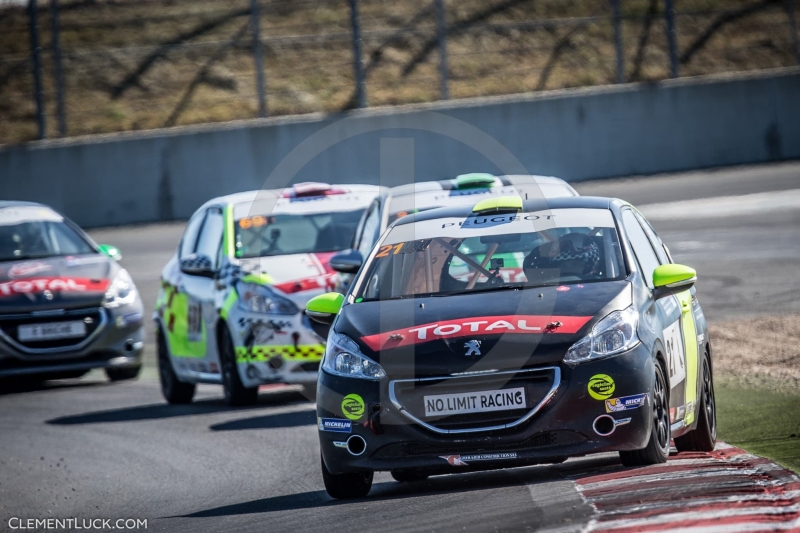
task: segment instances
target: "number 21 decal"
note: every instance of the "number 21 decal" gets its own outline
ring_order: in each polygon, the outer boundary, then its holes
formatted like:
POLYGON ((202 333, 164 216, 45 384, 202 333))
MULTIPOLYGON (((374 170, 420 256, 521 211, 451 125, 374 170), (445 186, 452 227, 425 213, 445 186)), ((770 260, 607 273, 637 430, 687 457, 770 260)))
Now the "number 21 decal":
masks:
POLYGON ((686 374, 684 349, 680 327, 679 320, 677 320, 664 330, 664 339, 670 383, 673 388, 685 379, 686 374))

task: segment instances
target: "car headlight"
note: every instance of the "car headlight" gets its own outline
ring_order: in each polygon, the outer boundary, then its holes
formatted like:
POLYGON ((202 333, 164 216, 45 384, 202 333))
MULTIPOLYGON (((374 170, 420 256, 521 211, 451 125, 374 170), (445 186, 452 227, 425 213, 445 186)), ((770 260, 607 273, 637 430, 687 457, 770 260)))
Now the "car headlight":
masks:
POLYGON ((618 354, 630 349, 640 342, 636 333, 638 322, 638 312, 632 305, 624 310, 612 312, 593 327, 591 333, 573 345, 568 351, 563 361, 572 365, 587 361, 606 357, 618 354))
POLYGON ((322 367, 328 373, 339 376, 374 380, 378 380, 386 376, 385 372, 379 364, 363 355, 355 341, 342 334, 331 332, 328 338, 325 355, 323 360, 322 367))
POLYGON ((121 269, 113 280, 105 294, 103 302, 103 306, 107 308, 116 308, 125 305, 133 304, 136 300, 137 294, 136 288, 127 270, 121 269))
POLYGON ((290 300, 280 295, 275 291, 266 286, 252 283, 239 282, 236 288, 239 298, 239 306, 245 311, 249 312, 267 314, 290 315, 297 314, 299 310, 295 304, 290 300))

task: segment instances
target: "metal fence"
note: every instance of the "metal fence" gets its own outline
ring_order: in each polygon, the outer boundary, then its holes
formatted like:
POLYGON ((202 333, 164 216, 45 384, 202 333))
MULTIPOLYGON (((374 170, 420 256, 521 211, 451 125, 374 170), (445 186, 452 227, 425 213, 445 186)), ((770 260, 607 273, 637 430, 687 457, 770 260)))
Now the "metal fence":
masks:
POLYGON ((264 116, 316 112, 334 112, 358 107, 399 104, 570 87, 664 79, 670 77, 770 68, 800 64, 796 15, 798 0, 443 0, 225 0, 174 0, 168 3, 151 0, 4 1, 0 6, 0 144, 58 136, 121 131, 264 116))

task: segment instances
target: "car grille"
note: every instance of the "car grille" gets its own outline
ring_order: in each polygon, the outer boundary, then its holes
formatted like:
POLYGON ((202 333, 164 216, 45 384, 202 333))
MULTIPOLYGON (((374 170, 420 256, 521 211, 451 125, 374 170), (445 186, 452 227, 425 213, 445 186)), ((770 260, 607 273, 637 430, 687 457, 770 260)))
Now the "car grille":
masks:
POLYGON ((473 445, 457 444, 445 446, 435 446, 417 442, 409 442, 392 444, 381 448, 376 451, 373 457, 386 459, 408 457, 436 456, 456 454, 473 454, 533 450, 543 450, 553 447, 560 447, 572 445, 585 441, 586 437, 576 432, 565 430, 538 433, 526 440, 518 443, 497 445, 473 445))
POLYGON ((58 350, 66 350, 79 346, 96 333, 105 323, 104 311, 100 308, 94 307, 90 308, 72 309, 58 314, 49 314, 28 313, 0 315, 0 329, 3 337, 20 350, 28 353, 47 352, 58 350), (18 336, 19 326, 31 324, 44 324, 56 322, 72 321, 81 320, 86 324, 86 333, 83 337, 37 341, 20 341, 18 336))
POLYGON ((544 368, 505 372, 494 372, 421 379, 395 380, 390 383, 390 397, 394 405, 408 418, 422 426, 437 433, 466 433, 504 429, 518 425, 530 418, 552 397, 560 383, 560 369, 556 367, 544 368), (425 417, 424 396, 511 389, 525 388, 526 406, 515 409, 476 413, 454 414, 436 417, 425 417))

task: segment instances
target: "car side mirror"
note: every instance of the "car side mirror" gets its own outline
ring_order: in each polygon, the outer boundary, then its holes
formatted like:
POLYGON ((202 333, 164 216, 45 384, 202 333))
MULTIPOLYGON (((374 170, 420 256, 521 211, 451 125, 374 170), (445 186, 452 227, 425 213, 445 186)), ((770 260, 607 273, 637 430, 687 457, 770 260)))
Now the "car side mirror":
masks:
POLYGON ((307 302, 305 312, 309 317, 318 322, 325 324, 331 324, 341 309, 344 301, 344 294, 334 292, 330 292, 315 297, 307 302))
POLYGON ((332 268, 340 273, 351 274, 357 273, 363 263, 363 256, 359 251, 352 249, 348 249, 340 252, 331 257, 329 263, 332 268))
POLYGON ((688 266, 677 264, 668 264, 657 267, 653 273, 654 297, 658 299, 689 290, 695 283, 697 279, 696 271, 688 266))
POLYGON ((116 247, 112 245, 108 244, 99 244, 98 247, 99 251, 104 255, 115 260, 119 261, 122 257, 120 250, 116 247))
POLYGON ((210 258, 203 254, 190 254, 180 260, 180 269, 183 273, 196 276, 211 277, 214 275, 212 262, 210 258))

